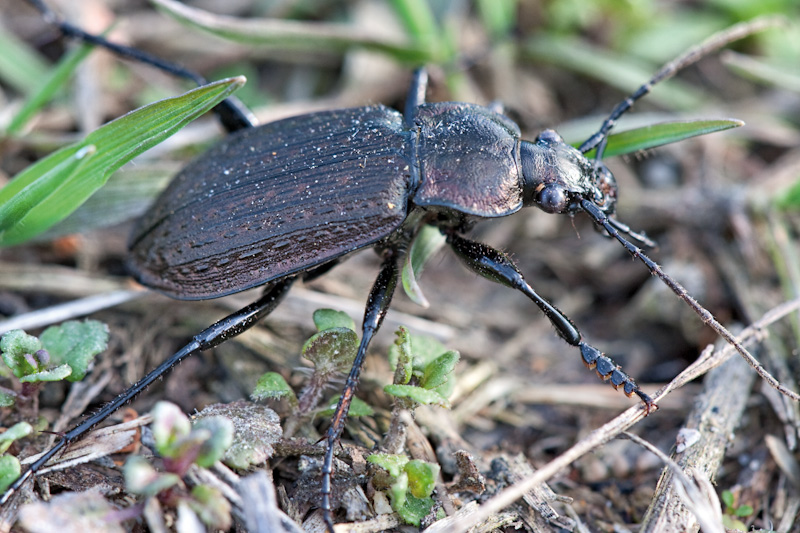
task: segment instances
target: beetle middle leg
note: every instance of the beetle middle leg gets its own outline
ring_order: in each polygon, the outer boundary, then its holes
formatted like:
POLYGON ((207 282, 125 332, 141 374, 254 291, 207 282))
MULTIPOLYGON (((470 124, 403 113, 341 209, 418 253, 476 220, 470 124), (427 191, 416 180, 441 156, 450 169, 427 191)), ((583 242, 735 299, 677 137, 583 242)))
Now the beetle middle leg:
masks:
POLYGON ((447 237, 447 242, 467 267, 486 278, 518 290, 527 296, 539 307, 555 328, 560 337, 571 345, 579 348, 583 361, 589 368, 594 369, 602 379, 608 381, 616 388, 622 387, 623 392, 629 396, 636 395, 641 399, 648 412, 656 408, 654 401, 640 389, 633 379, 626 374, 608 357, 596 348, 582 341, 580 332, 573 322, 559 310, 539 295, 525 280, 521 272, 507 255, 484 244, 463 238, 451 232, 447 237))
POLYGON ((368 297, 362 329, 362 336, 357 353, 326 435, 326 450, 322 470, 322 507, 324 520, 329 531, 333 531, 331 500, 334 447, 342 433, 352 399, 357 387, 362 365, 370 342, 380 327, 388 309, 398 280, 400 262, 404 255, 400 250, 404 250, 406 246, 399 246, 387 250, 381 269, 368 297))

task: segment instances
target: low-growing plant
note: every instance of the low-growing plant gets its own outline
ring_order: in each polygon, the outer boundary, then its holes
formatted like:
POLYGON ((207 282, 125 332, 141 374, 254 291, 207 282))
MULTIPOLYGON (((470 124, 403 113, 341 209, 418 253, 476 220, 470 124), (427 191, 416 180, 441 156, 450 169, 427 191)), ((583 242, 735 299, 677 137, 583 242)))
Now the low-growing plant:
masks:
POLYGON ((0 388, 0 406, 5 407, 16 405, 21 414, 26 418, 34 419, 38 414, 38 393, 44 383, 64 380, 75 382, 84 378, 94 357, 107 348, 109 332, 106 325, 93 319, 81 322, 69 321, 57 326, 48 327, 38 338, 18 329, 5 333, 0 340, 0 355, 6 365, 0 365, 0 375, 12 380, 12 388, 0 388))
POLYGON ((721 499, 724 506, 722 521, 724 527, 729 530, 748 531, 748 527, 741 519, 749 516, 754 513, 753 507, 749 505, 736 505, 736 498, 733 492, 729 490, 724 490, 721 495, 721 499))
MULTIPOLYGON (((204 417, 194 423, 174 404, 167 402, 158 402, 152 412, 153 420, 152 429, 156 450, 163 460, 163 471, 158 470, 143 456, 130 456, 124 467, 126 486, 130 492, 147 498, 155 498, 160 505, 193 513, 209 527, 225 530, 229 529, 232 523, 230 503, 217 488, 201 484, 188 489, 183 479, 193 465, 207 468, 219 461, 233 441, 233 423, 223 416, 204 417)), ((144 503, 139 508, 144 509, 144 503)))
POLYGON ((385 488, 389 495, 392 508, 407 523, 420 526, 421 520, 431 512, 435 503, 432 496, 440 469, 439 465, 417 460, 410 460, 403 455, 389 454, 374 454, 367 457, 368 462, 380 467, 386 474, 382 476, 376 475, 372 483, 379 489, 385 488))
POLYGON ((14 442, 46 429, 48 422, 39 416, 39 393, 44 383, 65 380, 73 382, 83 380, 95 356, 106 349, 108 342, 108 327, 99 321, 88 320, 83 322, 71 321, 47 328, 38 338, 21 330, 10 330, 0 338, 0 356, 5 364, 0 364, 0 376, 8 382, 8 386, 0 386, 0 407, 15 407, 18 416, 24 420, 12 426, 0 434, 0 492, 4 491, 21 475, 20 461, 13 455, 6 453, 14 442))

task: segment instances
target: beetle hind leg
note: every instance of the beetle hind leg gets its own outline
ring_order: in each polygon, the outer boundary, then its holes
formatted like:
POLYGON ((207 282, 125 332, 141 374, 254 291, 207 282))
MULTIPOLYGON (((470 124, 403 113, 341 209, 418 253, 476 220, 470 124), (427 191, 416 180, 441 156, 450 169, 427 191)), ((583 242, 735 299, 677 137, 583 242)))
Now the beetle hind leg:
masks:
POLYGON ((184 359, 199 352, 212 348, 252 327, 261 319, 273 311, 285 296, 295 280, 294 276, 275 281, 267 286, 262 296, 255 302, 225 317, 193 337, 192 341, 175 353, 144 377, 99 410, 65 433, 61 437, 51 448, 39 456, 23 474, 8 487, 0 499, 0 505, 5 505, 16 492, 54 457, 71 443, 81 438, 95 426, 107 418, 168 372, 184 359))
POLYGON ((321 492, 323 516, 328 531, 333 531, 332 510, 331 498, 334 448, 343 431, 350 405, 357 386, 362 365, 370 342, 380 327, 387 311, 398 280, 400 259, 403 254, 396 249, 388 250, 378 276, 368 297, 363 323, 361 341, 349 375, 325 437, 326 449, 322 469, 322 488, 321 492))
POLYGON ((635 395, 639 397, 648 413, 657 408, 655 402, 639 388, 633 379, 626 374, 611 359, 596 348, 582 341, 580 332, 573 322, 559 310, 543 298, 527 283, 519 270, 510 258, 505 254, 484 244, 469 240, 452 233, 447 238, 448 243, 467 267, 486 278, 518 290, 524 294, 536 304, 550 321, 558 333, 567 343, 580 349, 582 359, 585 365, 596 371, 599 377, 608 382, 617 389, 621 388, 627 396, 635 395))

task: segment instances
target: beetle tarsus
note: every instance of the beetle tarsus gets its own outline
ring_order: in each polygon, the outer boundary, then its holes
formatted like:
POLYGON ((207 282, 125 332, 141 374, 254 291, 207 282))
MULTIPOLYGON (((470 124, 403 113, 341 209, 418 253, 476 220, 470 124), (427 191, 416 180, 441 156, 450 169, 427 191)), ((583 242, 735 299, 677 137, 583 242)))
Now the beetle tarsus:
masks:
POLYGON ((558 309, 543 298, 527 283, 517 267, 507 255, 484 244, 466 239, 453 233, 449 233, 447 241, 459 257, 470 269, 487 278, 518 290, 530 298, 539 307, 555 328, 558 334, 568 343, 579 348, 584 363, 589 369, 594 369, 600 378, 609 382, 616 389, 622 387, 623 392, 628 396, 635 394, 643 400, 649 411, 655 405, 651 399, 639 389, 634 380, 625 373, 608 357, 596 348, 582 341, 580 332, 572 321, 558 309))

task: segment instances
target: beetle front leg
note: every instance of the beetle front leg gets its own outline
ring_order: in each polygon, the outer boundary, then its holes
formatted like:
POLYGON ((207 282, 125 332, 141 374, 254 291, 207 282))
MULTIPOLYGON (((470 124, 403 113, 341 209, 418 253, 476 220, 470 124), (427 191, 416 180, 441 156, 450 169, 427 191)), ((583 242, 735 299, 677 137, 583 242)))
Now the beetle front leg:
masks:
POLYGON ((580 349, 583 362, 591 369, 595 369, 597 373, 603 380, 608 381, 616 388, 621 387, 627 396, 637 395, 643 402, 648 412, 656 407, 654 401, 638 387, 632 378, 626 374, 608 357, 596 348, 582 341, 580 332, 572 321, 558 309, 536 293, 534 289, 527 283, 519 270, 507 255, 484 244, 471 241, 452 233, 447 236, 447 241, 460 259, 473 271, 491 280, 513 288, 523 293, 539 307, 555 328, 557 333, 568 343, 580 349))
POLYGON ((400 260, 403 254, 395 250, 388 250, 380 271, 371 291, 367 302, 362 329, 362 336, 356 356, 326 435, 326 450, 322 470, 322 503, 323 517, 329 532, 333 530, 331 501, 333 461, 334 448, 343 431, 349 408, 357 386, 362 365, 370 342, 380 327, 390 304, 394 290, 397 284, 400 260))

